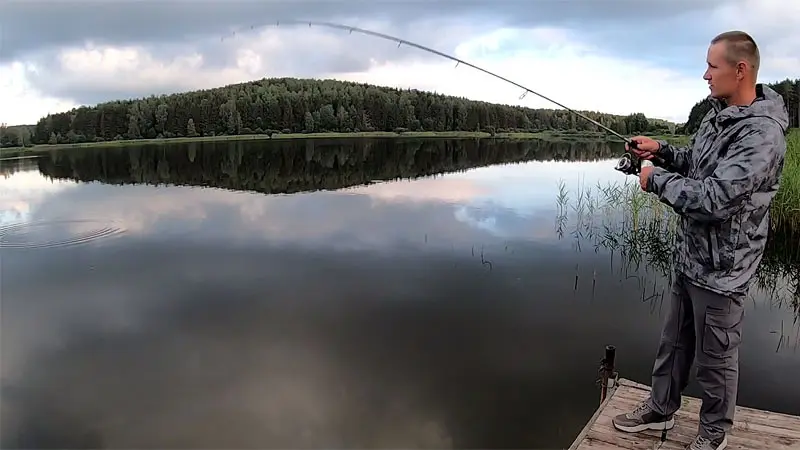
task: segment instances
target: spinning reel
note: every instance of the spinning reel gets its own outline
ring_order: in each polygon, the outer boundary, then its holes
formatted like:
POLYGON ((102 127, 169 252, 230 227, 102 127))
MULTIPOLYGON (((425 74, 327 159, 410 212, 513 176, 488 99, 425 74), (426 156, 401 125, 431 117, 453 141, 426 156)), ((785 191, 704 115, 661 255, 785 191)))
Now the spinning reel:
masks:
MULTIPOLYGON (((616 164, 615 169, 627 175, 639 175, 642 167, 642 159, 630 150, 626 150, 624 154, 620 158, 616 164)), ((655 154, 651 160, 655 165, 656 162, 663 163, 663 159, 656 155, 655 154)), ((627 142, 629 148, 637 148, 637 143, 631 140, 627 142)))

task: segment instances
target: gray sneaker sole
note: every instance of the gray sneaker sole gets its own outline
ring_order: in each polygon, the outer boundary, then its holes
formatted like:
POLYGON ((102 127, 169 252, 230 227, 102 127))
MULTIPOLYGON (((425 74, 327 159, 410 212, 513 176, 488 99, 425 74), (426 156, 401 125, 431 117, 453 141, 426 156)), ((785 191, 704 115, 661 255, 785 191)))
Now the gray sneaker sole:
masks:
POLYGON ((673 428, 675 424, 674 417, 665 422, 656 422, 643 424, 632 426, 626 426, 620 425, 613 421, 612 422, 614 427, 619 430, 625 432, 631 433, 640 432, 646 430, 655 430, 659 431, 665 429, 669 430, 673 428))

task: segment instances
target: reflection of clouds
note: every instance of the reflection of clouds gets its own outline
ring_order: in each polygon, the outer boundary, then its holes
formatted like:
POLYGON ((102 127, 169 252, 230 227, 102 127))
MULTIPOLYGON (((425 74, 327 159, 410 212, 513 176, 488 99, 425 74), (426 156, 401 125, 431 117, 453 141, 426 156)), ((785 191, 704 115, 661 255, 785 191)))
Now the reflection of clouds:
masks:
POLYGON ((629 181, 625 176, 613 169, 614 160, 587 162, 533 161, 476 168, 463 172, 448 174, 443 178, 419 180, 414 182, 388 183, 358 188, 352 191, 380 199, 441 201, 448 203, 459 203, 454 209, 454 219, 501 238, 544 239, 553 238, 553 224, 559 182, 563 182, 571 198, 586 189, 596 190, 597 185, 604 186, 610 182, 629 181), (529 221, 526 227, 512 226, 509 221, 519 222, 520 218, 529 221))
POLYGON ((479 200, 483 203, 489 203, 510 209, 523 216, 530 216, 545 208, 551 209, 555 204, 559 181, 563 181, 567 189, 573 193, 582 188, 594 188, 599 182, 602 186, 609 182, 625 181, 625 176, 613 169, 615 161, 608 160, 588 162, 534 161, 518 164, 510 164, 485 167, 452 175, 452 179, 466 179, 483 186, 491 194, 479 200))
POLYGON ((584 162, 544 161, 531 161, 523 163, 502 164, 470 169, 462 172, 450 173, 438 178, 427 178, 418 180, 384 183, 350 189, 346 191, 367 195, 375 199, 433 200, 449 203, 469 204, 473 206, 494 205, 511 210, 522 216, 529 216, 543 207, 551 208, 555 200, 559 182, 563 181, 567 189, 574 192, 582 188, 594 188, 599 182, 602 186, 609 182, 626 181, 626 177, 613 169, 615 160, 584 162))
POLYGON ((366 195, 377 201, 439 201, 447 203, 454 203, 465 202, 490 193, 487 188, 471 180, 458 179, 450 175, 443 177, 418 179, 410 181, 405 180, 393 182, 382 182, 345 190, 344 192, 366 195))
MULTIPOLYGON (((642 285, 603 253, 565 251, 548 245, 514 242, 507 253, 493 236, 552 241, 554 216, 542 212, 555 203, 556 180, 584 174, 604 178, 604 166, 588 164, 585 171, 549 164, 520 164, 502 171, 492 167, 411 182, 387 183, 344 191, 276 196, 187 187, 113 186, 91 183, 58 192, 30 205, 36 219, 93 217, 119 220, 137 231, 137 239, 103 247, 30 254, 4 262, 3 365, 3 429, 49 437, 62 447, 78 445, 82 436, 94 437, 91 446, 280 447, 441 447, 487 446, 535 436, 546 446, 559 447, 566 418, 530 406, 530 397, 569 411, 592 411, 591 397, 575 394, 574 386, 586 377, 585 365, 563 360, 566 353, 583 362, 595 357, 597 341, 624 344, 632 372, 648 376, 658 332, 657 312, 640 299, 663 284, 658 274, 644 275, 642 285), (493 271, 484 269, 477 254, 484 243, 493 271), (535 189, 547 190, 546 203, 536 203, 535 189), (509 423, 534 424, 518 432, 509 423), (536 206, 535 213, 521 214, 526 204, 536 206), (485 416, 492 409, 503 409, 502 415, 485 416)), ((760 308, 754 312, 748 352, 760 357, 744 364, 742 371, 769 370, 771 382, 752 383, 743 389, 788 410, 797 392, 770 390, 769 385, 788 385, 796 363, 788 352, 775 356, 776 335, 769 334, 788 313, 760 308)), ((577 431, 585 418, 576 413, 571 419, 577 431)))
POLYGON ((454 216, 456 220, 469 224, 469 225, 479 229, 484 230, 498 237, 511 237, 498 228, 497 224, 497 220, 495 216, 487 217, 478 217, 480 210, 460 206, 455 209, 454 216))
POLYGON ((0 179, 0 226, 29 220, 33 209, 46 198, 59 192, 77 185, 77 183, 70 181, 50 180, 41 176, 37 171, 19 171, 0 179))
POLYGON ((174 443, 193 448, 376 448, 452 448, 452 442, 441 419, 419 399, 418 386, 405 387, 402 382, 377 381, 364 368, 353 366, 314 342, 258 342, 258 348, 231 332, 222 346, 210 336, 193 333, 181 339, 162 335, 169 344, 167 348, 145 347, 150 339, 135 335, 120 343, 144 347, 151 356, 150 362, 128 355, 159 377, 135 377, 136 369, 103 349, 73 348, 70 360, 59 360, 67 355, 53 354, 51 362, 67 367, 59 371, 64 377, 43 383, 48 377, 34 375, 22 385, 31 390, 21 392, 24 402, 9 402, 6 411, 14 420, 8 429, 32 434, 34 426, 40 442, 46 439, 57 441, 64 447, 77 446, 88 436, 101 441, 106 448, 157 447, 174 443), (47 394, 59 399, 60 415, 44 404, 47 394), (87 384, 80 379, 88 373, 110 376, 87 384), (127 385, 136 387, 140 394, 120 388, 118 382, 110 380, 125 380, 127 385), (35 424, 23 420, 29 414, 41 422, 35 424), (103 415, 106 420, 92 420, 103 415), (122 373, 127 368, 132 375, 122 373))
POLYGON ((352 303, 355 298, 333 273, 318 259, 291 258, 287 263, 263 253, 229 253, 224 249, 192 255, 190 250, 128 248, 124 259, 108 260, 89 284, 82 268, 64 260, 39 263, 57 277, 37 286, 15 281, 8 298, 13 319, 4 319, 3 334, 10 338, 3 347, 3 448, 16 447, 13 439, 29 438, 28 445, 56 441, 59 447, 155 447, 175 445, 185 448, 318 448, 327 446, 362 448, 451 448, 446 416, 452 415, 427 388, 439 380, 413 361, 398 361, 365 346, 361 333, 383 340, 383 345, 397 345, 394 335, 376 335, 371 320, 385 321, 395 315, 390 305, 365 304, 380 316, 365 317, 352 303), (313 303, 319 295, 311 285, 301 286, 296 278, 311 274, 324 286, 324 304, 313 303), (212 256, 235 259, 237 268, 219 267, 212 256), (289 276, 262 277, 261 270, 289 276), (38 294, 39 302, 24 302, 24 297, 38 294), (297 307, 297 302, 314 304, 313 308, 297 307), (189 272, 203 275, 191 282, 189 272), (42 339, 41 327, 51 339, 42 339))
POLYGON ((345 192, 365 195, 378 201, 414 202, 429 201, 457 204, 453 209, 454 219, 501 238, 540 239, 553 238, 553 223, 559 182, 563 182, 571 197, 583 190, 604 186, 608 183, 628 180, 625 176, 613 169, 616 160, 582 162, 546 161, 532 161, 475 168, 462 172, 448 174, 440 178, 429 178, 411 181, 383 183, 350 189, 345 192), (509 221, 519 222, 520 219, 530 220, 526 227, 510 226, 509 221))
POLYGON ((77 189, 54 199, 33 212, 37 221, 61 217, 84 218, 88 217, 112 220, 121 227, 146 239, 167 239, 179 235, 184 238, 220 240, 231 243, 290 243, 301 246, 352 249, 386 249, 413 241, 423 245, 425 234, 445 236, 468 243, 476 237, 468 228, 454 228, 449 206, 444 207, 424 201, 409 209, 408 204, 395 202, 374 205, 368 196, 348 195, 339 192, 270 196, 261 194, 181 187, 156 188, 148 186, 123 186, 82 185, 77 189))
MULTIPOLYGON (((41 220, 61 218, 110 220, 130 233, 151 237, 176 233, 245 242, 259 236, 264 240, 343 248, 384 248, 411 242, 423 243, 425 236, 447 235, 452 240, 470 246, 478 236, 506 239, 541 240, 552 239, 556 196, 559 180, 564 180, 569 189, 582 181, 588 185, 604 182, 620 175, 607 167, 609 162, 590 162, 572 163, 535 161, 526 163, 492 166, 409 181, 384 182, 332 192, 274 196, 209 188, 178 187, 158 188, 134 185, 109 187, 101 184, 81 184, 79 188, 47 203, 46 207, 40 207, 43 197, 32 208, 30 203, 21 203, 16 209, 25 208, 25 217, 41 220), (357 233, 351 231, 356 223, 360 224, 357 233), (466 225, 464 229, 453 226, 459 223, 466 225)), ((52 182, 41 177, 35 172, 20 173, 17 190, 5 197, 5 201, 19 203, 39 191, 75 184, 52 182)), ((88 232, 94 225, 87 224, 80 228, 73 228, 72 233, 88 232)))
MULTIPOLYGON (((288 249, 238 249, 211 244, 196 246, 173 240, 172 245, 135 245, 52 256, 37 267, 50 275, 46 283, 25 283, 25 277, 16 277, 9 291, 6 320, 37 326, 4 328, 7 348, 16 348, 16 359, 4 359, 3 374, 11 369, 19 375, 3 382, 14 395, 3 397, 5 439, 27 432, 58 442, 60 447, 76 447, 83 436, 101 440, 104 447, 234 448, 239 447, 441 448, 486 445, 502 433, 509 418, 535 423, 535 434, 553 436, 553 422, 565 419, 532 410, 508 380, 523 380, 532 386, 542 386, 555 376, 577 378, 580 372, 557 356, 571 351, 553 346, 539 351, 536 359, 525 358, 538 336, 557 332, 552 310, 568 308, 548 295, 519 302, 523 290, 483 275, 477 262, 470 268, 465 257, 422 261, 411 255, 358 255, 354 258, 325 250, 313 253, 288 249), (41 339, 36 328, 58 329, 60 344, 49 348, 32 347, 30 339, 41 339), (90 278, 83 265, 91 260, 73 264, 75 254, 105 262, 90 278), (503 416, 486 417, 477 427, 473 419, 500 404, 505 405, 503 416), (456 260, 463 269, 453 272, 456 260), (488 397, 486 386, 496 386, 488 397), (488 294, 500 296, 485 302, 488 294)), ((541 290, 560 288, 555 276, 537 286, 541 290)), ((582 327, 578 333, 600 333, 598 327, 582 327)), ((534 397, 550 402, 547 392, 534 397)))
MULTIPOLYGON (((496 183, 454 179, 447 175, 439 178, 391 183, 383 183, 335 192, 273 196, 206 188, 133 186, 108 186, 100 184, 82 184, 77 188, 36 207, 32 214, 35 221, 62 218, 108 220, 130 233, 149 238, 166 237, 177 234, 237 242, 280 242, 306 246, 351 249, 359 248, 382 249, 408 244, 433 246, 445 244, 435 236, 448 236, 448 244, 473 245, 475 240, 498 235, 502 229, 505 237, 525 237, 541 223, 550 231, 552 219, 539 217, 521 217, 513 211, 490 203, 481 206, 483 227, 472 227, 468 219, 477 213, 472 206, 478 198, 490 199, 496 183)), ((72 232, 86 231, 75 228, 72 232)))

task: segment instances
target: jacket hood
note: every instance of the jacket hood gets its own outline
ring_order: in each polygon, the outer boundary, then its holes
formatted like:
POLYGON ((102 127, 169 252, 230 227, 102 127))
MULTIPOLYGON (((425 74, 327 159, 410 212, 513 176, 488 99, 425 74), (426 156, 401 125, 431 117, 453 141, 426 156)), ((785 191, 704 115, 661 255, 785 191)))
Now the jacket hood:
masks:
POLYGON ((752 104, 745 106, 738 106, 726 107, 724 103, 718 99, 711 97, 708 98, 717 114, 716 122, 721 123, 731 120, 739 120, 747 118, 757 117, 770 119, 778 123, 784 133, 788 130, 789 122, 788 111, 782 96, 768 86, 761 84, 756 84, 756 98, 752 104))

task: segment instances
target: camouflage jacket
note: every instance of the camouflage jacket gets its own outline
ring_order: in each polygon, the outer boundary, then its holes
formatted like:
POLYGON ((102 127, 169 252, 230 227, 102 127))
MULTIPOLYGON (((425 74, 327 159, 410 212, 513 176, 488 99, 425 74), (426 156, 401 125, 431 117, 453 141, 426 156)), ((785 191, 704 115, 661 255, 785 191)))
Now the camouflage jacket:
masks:
POLYGON ((677 148, 661 140, 660 154, 666 161, 653 169, 647 180, 646 189, 679 214, 674 256, 676 272, 684 274, 696 284, 722 294, 744 294, 762 258, 769 229, 769 208, 778 188, 786 150, 786 131, 788 127, 788 113, 782 97, 769 87, 758 84, 756 100, 750 105, 725 107, 719 100, 710 98, 712 105, 687 147, 677 148))

